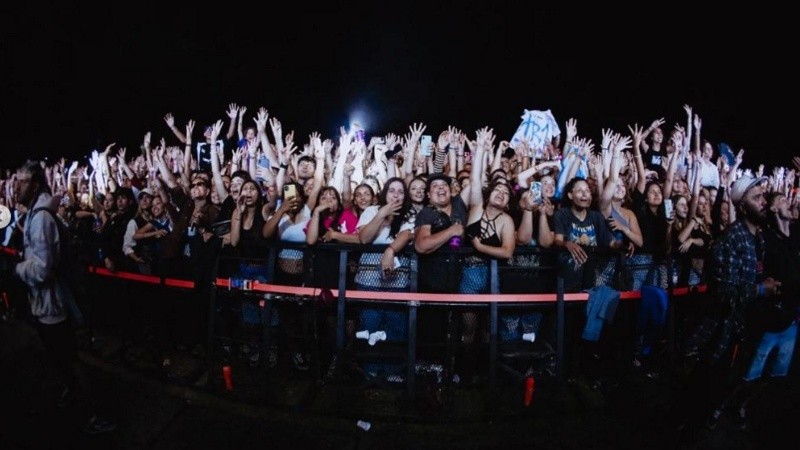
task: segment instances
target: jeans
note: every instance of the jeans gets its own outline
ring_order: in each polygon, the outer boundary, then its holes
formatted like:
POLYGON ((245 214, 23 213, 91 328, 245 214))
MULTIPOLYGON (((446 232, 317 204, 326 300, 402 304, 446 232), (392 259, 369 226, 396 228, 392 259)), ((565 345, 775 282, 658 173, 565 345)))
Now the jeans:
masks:
POLYGON ((502 341, 508 341, 521 340, 523 334, 532 332, 538 335, 538 331, 543 315, 541 312, 534 312, 530 313, 506 313, 500 314, 500 319, 501 323, 499 327, 499 334, 502 341))
POLYGON ((792 358, 796 339, 798 326, 797 322, 793 322, 791 325, 781 332, 765 332, 757 348, 747 373, 744 377, 745 381, 751 381, 762 376, 769 356, 774 349, 778 351, 770 368, 769 375, 773 377, 783 376, 787 375, 792 358))
MULTIPOLYGON (((366 307, 360 309, 358 330, 367 330, 371 333, 378 331, 386 331, 386 341, 397 342, 408 341, 408 311, 390 308, 366 307)), ((398 372, 403 368, 402 364, 396 364, 385 362, 364 362, 361 367, 365 372, 380 376, 388 376, 398 372)), ((397 289, 374 287, 356 283, 357 289, 361 291, 394 292, 406 292, 408 289, 397 289)))

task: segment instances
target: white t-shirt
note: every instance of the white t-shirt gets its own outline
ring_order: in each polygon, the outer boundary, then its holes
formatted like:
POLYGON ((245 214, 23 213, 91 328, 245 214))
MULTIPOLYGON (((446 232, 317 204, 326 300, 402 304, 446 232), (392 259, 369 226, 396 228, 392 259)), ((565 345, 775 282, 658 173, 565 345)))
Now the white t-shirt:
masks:
MULTIPOLYGON (((384 276, 380 267, 382 253, 365 253, 360 256, 358 272, 355 277, 355 282, 361 285, 381 288, 406 289, 409 284, 409 272, 399 270, 384 276)), ((390 244, 394 241, 394 237, 390 236, 391 226, 384 221, 371 244, 380 245, 390 244)), ((358 230, 370 223, 377 216, 380 206, 374 205, 364 210, 361 215, 357 226, 358 230)), ((402 223, 398 233, 405 230, 414 231, 413 219, 402 223)), ((401 267, 408 267, 409 261, 406 256, 398 255, 398 260, 401 267)))
MULTIPOLYGON (((293 222, 289 215, 284 215, 281 219, 278 225, 278 236, 280 240, 290 242, 306 242, 306 237, 305 228, 310 219, 311 213, 310 209, 305 205, 302 210, 298 213, 297 222, 293 222)), ((277 257, 284 259, 302 260, 303 256, 303 251, 295 249, 282 249, 277 257)))

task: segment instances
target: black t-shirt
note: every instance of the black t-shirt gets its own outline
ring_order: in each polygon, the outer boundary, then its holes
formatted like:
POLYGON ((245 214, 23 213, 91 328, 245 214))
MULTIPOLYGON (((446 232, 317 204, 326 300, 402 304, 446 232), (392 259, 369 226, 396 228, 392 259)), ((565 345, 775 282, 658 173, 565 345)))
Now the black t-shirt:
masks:
MULTIPOLYGON (((196 143, 194 147, 194 156, 197 162, 199 169, 211 172, 210 146, 204 137, 201 141, 196 143)), ((217 141, 217 145, 222 147, 226 161, 231 157, 232 153, 237 147, 237 141, 234 139, 228 139, 224 137, 218 137, 217 141)))
MULTIPOLYGON (((430 254, 419 256, 419 287, 421 292, 457 292, 460 273, 460 268, 458 255, 441 250, 450 248, 446 244, 430 254)), ((459 195, 451 197, 451 211, 450 215, 429 205, 425 207, 418 213, 415 224, 417 228, 427 225, 431 226, 431 235, 446 229, 458 220, 466 227, 468 216, 467 207, 459 195)))
POLYGON ((658 207, 656 214, 652 213, 648 205, 644 194, 634 189, 632 194, 633 204, 633 210, 637 218, 643 238, 643 244, 639 251, 640 253, 651 254, 655 256, 662 256, 666 254, 666 234, 668 225, 665 214, 663 204, 658 207))

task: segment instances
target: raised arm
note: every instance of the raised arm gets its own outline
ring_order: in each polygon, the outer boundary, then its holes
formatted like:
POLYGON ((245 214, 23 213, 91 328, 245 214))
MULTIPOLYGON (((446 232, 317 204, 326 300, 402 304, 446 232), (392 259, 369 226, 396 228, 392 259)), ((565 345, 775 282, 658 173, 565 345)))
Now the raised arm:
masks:
MULTIPOLYGON (((235 103, 230 103, 228 109, 226 113, 229 118, 229 125, 228 130, 226 134, 226 139, 231 139, 234 135, 236 128, 236 120, 238 113, 239 109, 235 103)), ((247 109, 243 107, 245 110, 247 109)))
POLYGON ((171 113, 167 113, 164 117, 165 122, 169 128, 180 142, 186 144, 187 136, 182 133, 176 126, 174 117, 171 113))
POLYGON ((644 193, 646 182, 646 177, 644 165, 640 148, 644 139, 642 129, 636 124, 632 127, 628 127, 631 133, 633 142, 633 148, 634 162, 636 169, 637 178, 636 189, 639 193, 644 193))

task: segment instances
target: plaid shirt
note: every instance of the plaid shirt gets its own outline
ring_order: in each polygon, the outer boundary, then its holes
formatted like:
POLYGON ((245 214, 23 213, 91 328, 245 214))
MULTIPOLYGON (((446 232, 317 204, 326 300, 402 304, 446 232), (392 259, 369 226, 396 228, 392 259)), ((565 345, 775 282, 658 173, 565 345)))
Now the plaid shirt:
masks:
POLYGON ((731 307, 737 309, 741 306, 745 306, 755 299, 757 295, 757 283, 761 281, 758 277, 757 268, 758 261, 764 261, 765 253, 765 243, 763 235, 760 231, 754 236, 749 230, 744 220, 739 220, 730 226, 726 232, 712 247, 714 267, 712 274, 720 300, 729 300, 731 307))
POLYGON ((743 341, 745 328, 744 311, 747 305, 756 299, 758 276, 757 267, 758 261, 764 261, 764 238, 761 232, 754 236, 742 219, 733 223, 712 247, 713 265, 712 276, 709 280, 714 288, 712 295, 717 294, 717 313, 703 319, 687 341, 687 357, 693 360, 704 358, 713 365, 723 362, 725 358, 735 357, 736 352, 731 353, 731 345, 743 341))

